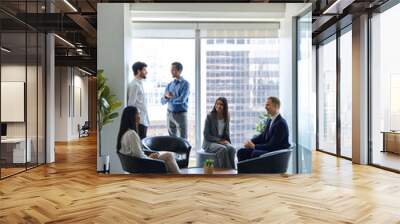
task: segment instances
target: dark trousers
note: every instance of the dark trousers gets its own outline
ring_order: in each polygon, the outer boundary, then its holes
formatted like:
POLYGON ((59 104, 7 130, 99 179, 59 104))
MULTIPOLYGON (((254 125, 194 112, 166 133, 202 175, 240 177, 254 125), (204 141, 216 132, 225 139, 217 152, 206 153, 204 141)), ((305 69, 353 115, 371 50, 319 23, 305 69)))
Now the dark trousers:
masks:
POLYGON ((260 150, 250 149, 243 148, 238 150, 237 155, 238 161, 241 161, 253 158, 255 158, 263 154, 268 153, 268 151, 264 151, 260 150))
POLYGON ((141 139, 142 139, 146 138, 147 134, 147 126, 145 126, 141 124, 139 124, 139 129, 138 134, 140 138, 141 139))

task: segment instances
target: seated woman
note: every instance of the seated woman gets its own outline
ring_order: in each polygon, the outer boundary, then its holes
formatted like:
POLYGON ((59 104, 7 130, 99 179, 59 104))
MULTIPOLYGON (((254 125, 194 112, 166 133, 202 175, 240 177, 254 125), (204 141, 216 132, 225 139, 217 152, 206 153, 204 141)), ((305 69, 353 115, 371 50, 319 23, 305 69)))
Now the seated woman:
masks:
POLYGON ((132 106, 127 106, 124 110, 122 115, 120 127, 118 135, 117 144, 117 148, 118 152, 135 157, 142 158, 147 158, 163 160, 166 165, 167 171, 171 173, 180 173, 180 170, 172 153, 168 152, 152 153, 147 157, 143 152, 140 138, 137 133, 138 128, 140 120, 140 117, 137 108, 132 106))
POLYGON ((235 169, 235 160, 236 150, 230 143, 229 119, 228 104, 226 98, 220 96, 216 101, 213 110, 207 116, 205 124, 204 133, 203 149, 207 152, 212 153, 216 153, 216 161, 214 161, 214 166, 220 168, 226 168, 235 169))

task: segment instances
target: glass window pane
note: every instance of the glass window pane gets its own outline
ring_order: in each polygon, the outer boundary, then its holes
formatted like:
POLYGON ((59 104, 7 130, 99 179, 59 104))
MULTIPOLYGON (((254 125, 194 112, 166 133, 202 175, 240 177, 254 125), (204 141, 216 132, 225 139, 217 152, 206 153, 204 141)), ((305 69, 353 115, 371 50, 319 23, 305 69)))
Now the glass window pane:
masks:
POLYGON ((333 40, 323 45, 320 45, 318 49, 318 57, 319 61, 317 62, 319 66, 318 75, 318 115, 319 113, 318 122, 318 137, 319 149, 332 153, 336 153, 336 87, 336 40, 333 40))
POLYGON ((372 123, 371 127, 372 139, 372 163, 397 170, 400 170, 400 116, 399 105, 400 85, 400 66, 398 54, 400 51, 400 33, 393 27, 398 27, 398 21, 400 21, 400 3, 384 12, 373 16, 371 21, 372 29, 372 65, 372 75, 371 86, 372 90, 371 103, 371 119, 372 123))
POLYGON ((28 52, 27 59, 27 79, 26 83, 27 93, 26 97, 27 109, 27 138, 31 153, 30 154, 30 162, 27 163, 28 168, 32 167, 37 165, 37 148, 38 144, 37 139, 37 96, 37 72, 38 74, 37 65, 38 60, 37 53, 37 45, 38 38, 37 33, 33 32, 27 32, 27 54, 28 52))
POLYGON ((26 72, 27 68, 26 63, 26 32, 18 32, 13 33, 1 33, 1 47, 8 50, 1 50, 1 92, 1 123, 3 127, 1 145, 1 172, 2 178, 25 170, 25 163, 31 161, 31 151, 30 145, 31 141, 26 141, 25 102, 26 80, 26 72))
POLYGON ((315 74, 312 70, 312 35, 311 12, 298 19, 298 62, 298 118, 298 132, 299 168, 299 172, 311 172, 311 152, 315 149, 316 123, 316 87, 315 74))
POLYGON ((229 42, 225 42, 220 39, 213 39, 216 41, 210 41, 210 39, 202 39, 201 45, 202 47, 201 51, 202 65, 201 71, 202 83, 202 104, 201 108, 202 122, 202 131, 203 129, 206 116, 213 108, 215 101, 218 97, 225 97, 228 101, 230 117, 230 136, 232 144, 237 148, 242 147, 244 141, 256 135, 255 126, 260 120, 259 116, 265 114, 264 104, 267 96, 279 96, 279 38, 264 38, 269 41, 266 43, 257 38, 231 38, 229 42), (217 44, 208 44, 214 42, 217 44))
MULTIPOLYGON (((147 99, 147 104, 150 122, 147 135, 151 136, 168 135, 166 114, 167 116, 167 106, 161 105, 160 100, 164 93, 167 84, 173 80, 171 73, 171 63, 176 61, 182 63, 183 67, 182 77, 190 83, 190 90, 188 116, 188 139, 191 145, 195 148, 195 99, 196 95, 195 84, 195 39, 169 39, 135 38, 132 40, 133 58, 132 62, 143 61, 149 66, 147 68, 148 74, 146 79, 143 83, 147 99)), ((132 70, 129 78, 129 82, 134 78, 132 70)), ((196 150, 192 150, 194 156, 196 150)))
POLYGON ((341 136, 341 155, 347 157, 352 158, 352 32, 350 31, 343 34, 340 38, 340 100, 340 104, 341 136))

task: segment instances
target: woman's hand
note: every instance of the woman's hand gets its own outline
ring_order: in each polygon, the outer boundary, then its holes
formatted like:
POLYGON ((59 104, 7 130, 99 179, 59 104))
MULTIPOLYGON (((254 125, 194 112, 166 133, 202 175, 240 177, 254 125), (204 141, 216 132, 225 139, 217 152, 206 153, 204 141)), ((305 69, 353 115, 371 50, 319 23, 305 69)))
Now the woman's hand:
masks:
POLYGON ((153 153, 152 152, 149 156, 150 158, 155 159, 159 158, 159 153, 157 152, 153 153))
POLYGON ((230 143, 226 140, 222 140, 217 143, 221 144, 225 145, 230 143))

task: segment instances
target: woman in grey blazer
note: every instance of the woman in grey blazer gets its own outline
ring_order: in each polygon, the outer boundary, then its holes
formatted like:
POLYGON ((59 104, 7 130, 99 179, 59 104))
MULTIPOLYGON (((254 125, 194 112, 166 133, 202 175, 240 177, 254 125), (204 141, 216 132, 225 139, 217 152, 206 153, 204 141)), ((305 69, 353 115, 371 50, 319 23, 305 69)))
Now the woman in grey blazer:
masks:
POLYGON ((216 161, 214 161, 214 166, 220 168, 224 168, 235 169, 235 161, 236 149, 232 146, 230 142, 229 119, 228 104, 226 98, 220 96, 216 101, 213 109, 207 116, 205 123, 204 132, 203 149, 207 152, 216 154, 216 161))

